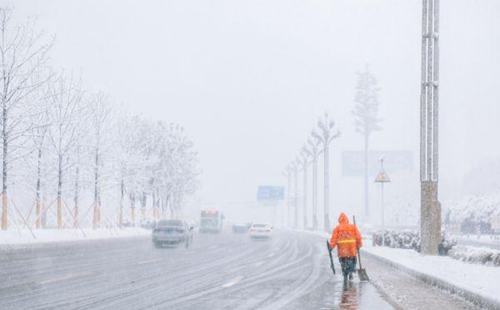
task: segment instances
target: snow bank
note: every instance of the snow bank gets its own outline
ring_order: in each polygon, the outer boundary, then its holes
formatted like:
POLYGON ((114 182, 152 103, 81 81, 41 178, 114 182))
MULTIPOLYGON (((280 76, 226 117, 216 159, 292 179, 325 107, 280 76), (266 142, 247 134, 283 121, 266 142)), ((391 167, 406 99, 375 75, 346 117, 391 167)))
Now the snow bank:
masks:
POLYGON ((117 229, 81 229, 83 230, 67 229, 60 230, 56 229, 50 229, 34 230, 31 232, 28 230, 18 230, 0 231, 0 245, 9 245, 32 244, 52 242, 64 242, 84 240, 92 240, 114 238, 132 237, 139 236, 146 236, 151 234, 151 230, 129 227, 130 228, 117 229))
POLYGON ((449 251, 448 254, 451 257, 458 260, 471 263, 482 264, 492 266, 500 266, 500 251, 488 248, 483 247, 463 246, 456 246, 449 251))
POLYGON ((414 275, 426 282, 460 295, 473 302, 488 308, 496 308, 500 307, 500 287, 497 280, 500 279, 500 268, 490 266, 471 264, 448 257, 444 256, 424 256, 412 250, 398 249, 383 247, 373 247, 369 245, 364 247, 363 252, 370 254, 414 275))

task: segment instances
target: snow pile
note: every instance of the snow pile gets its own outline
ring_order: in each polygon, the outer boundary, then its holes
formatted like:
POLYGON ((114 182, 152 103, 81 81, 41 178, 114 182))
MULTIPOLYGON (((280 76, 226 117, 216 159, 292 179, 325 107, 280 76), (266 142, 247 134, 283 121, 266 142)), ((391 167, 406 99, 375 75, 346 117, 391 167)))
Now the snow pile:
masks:
POLYGON ((85 240, 92 240, 114 238, 118 238, 142 236, 147 236, 151 234, 151 230, 141 228, 129 227, 131 228, 117 229, 84 229, 80 230, 76 229, 65 229, 61 230, 55 229, 47 229, 28 231, 30 230, 16 230, 0 231, 0 245, 7 245, 30 244, 53 242, 63 242, 85 240))
POLYGON ((385 247, 374 247, 367 245, 362 249, 365 253, 370 254, 392 264, 396 267, 414 274, 425 281, 459 294, 470 300, 474 299, 478 303, 484 303, 500 305, 500 287, 497 280, 500 279, 500 268, 491 266, 471 264, 457 260, 444 256, 424 256, 414 251, 402 249, 396 249, 385 247))
POLYGON ((486 265, 493 266, 500 266, 500 251, 488 248, 467 246, 457 246, 450 250, 448 254, 451 257, 458 260, 466 262, 486 265))
MULTIPOLYGON (((372 242, 373 245, 390 247, 393 248, 409 249, 413 249, 418 252, 420 252, 420 237, 418 232, 409 230, 399 231, 393 231, 386 230, 373 233, 372 242)), ((442 235, 442 240, 439 246, 439 255, 447 255, 450 250, 457 244, 456 240, 450 238, 445 234, 442 235)))

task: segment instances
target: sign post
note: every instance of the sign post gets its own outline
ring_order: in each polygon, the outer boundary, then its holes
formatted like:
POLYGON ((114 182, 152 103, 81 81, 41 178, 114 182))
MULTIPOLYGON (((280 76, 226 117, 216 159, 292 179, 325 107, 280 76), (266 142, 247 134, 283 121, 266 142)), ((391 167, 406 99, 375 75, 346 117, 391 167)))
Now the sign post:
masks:
POLYGON ((380 158, 380 170, 375 179, 375 182, 380 184, 381 200, 381 215, 382 221, 381 219, 382 229, 382 244, 384 247, 385 243, 385 224, 384 203, 384 183, 388 183, 391 182, 391 181, 388 175, 385 171, 384 168, 384 160, 383 158, 384 157, 380 158))

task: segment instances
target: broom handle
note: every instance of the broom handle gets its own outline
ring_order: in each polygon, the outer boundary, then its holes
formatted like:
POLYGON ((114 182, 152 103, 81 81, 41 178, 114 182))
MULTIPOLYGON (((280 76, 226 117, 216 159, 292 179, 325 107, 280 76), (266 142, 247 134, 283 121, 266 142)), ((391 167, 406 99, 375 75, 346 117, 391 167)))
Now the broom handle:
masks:
MULTIPOLYGON (((360 250, 358 249, 357 248, 357 253, 359 264, 359 268, 362 269, 362 266, 360 254, 360 250)), ((353 216, 353 222, 356 227, 356 222, 354 214, 353 216)))

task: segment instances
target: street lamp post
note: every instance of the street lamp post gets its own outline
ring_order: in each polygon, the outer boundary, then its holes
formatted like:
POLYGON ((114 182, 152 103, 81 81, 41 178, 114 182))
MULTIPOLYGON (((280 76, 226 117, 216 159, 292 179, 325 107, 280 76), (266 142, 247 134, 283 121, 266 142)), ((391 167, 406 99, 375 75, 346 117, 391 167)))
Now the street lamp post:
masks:
POLYGON ((319 141, 309 138, 306 145, 310 146, 303 149, 311 156, 312 160, 312 225, 314 231, 318 228, 317 207, 317 163, 318 157, 320 153, 319 146, 319 141))
POLYGON ((438 199, 438 137, 439 79, 439 0, 423 0, 422 15, 422 45, 421 74, 420 127, 420 165, 421 199, 420 233, 421 237, 421 254, 437 255, 441 234, 441 208, 438 199))
POLYGON ((384 159, 382 158, 381 157, 380 162, 381 166, 378 174, 375 179, 375 182, 380 184, 381 202, 381 215, 382 237, 382 245, 385 245, 385 224, 384 203, 384 185, 385 183, 389 183, 391 181, 384 169, 384 159))
POLYGON ((330 120, 327 113, 325 113, 324 118, 318 121, 319 134, 315 131, 311 134, 321 143, 323 147, 324 165, 324 229, 326 232, 330 232, 329 203, 329 146, 332 141, 340 136, 340 132, 335 128, 335 122, 332 120, 330 120))
POLYGON ((307 216, 307 187, 308 179, 307 181, 308 169, 308 165, 309 153, 307 149, 307 146, 304 146, 300 154, 301 160, 301 165, 303 169, 303 187, 302 204, 303 228, 306 229, 308 225, 307 216))
POLYGON ((293 226, 294 228, 298 228, 298 196, 299 198, 298 191, 298 169, 299 165, 298 164, 298 160, 297 160, 292 163, 293 174, 294 184, 294 211, 294 222, 293 226))
POLYGON ((285 169, 283 173, 283 175, 287 177, 287 197, 286 210, 283 210, 283 223, 288 226, 292 225, 291 224, 290 217, 290 212, 292 197, 291 191, 292 183, 292 171, 293 169, 290 163, 285 169))

